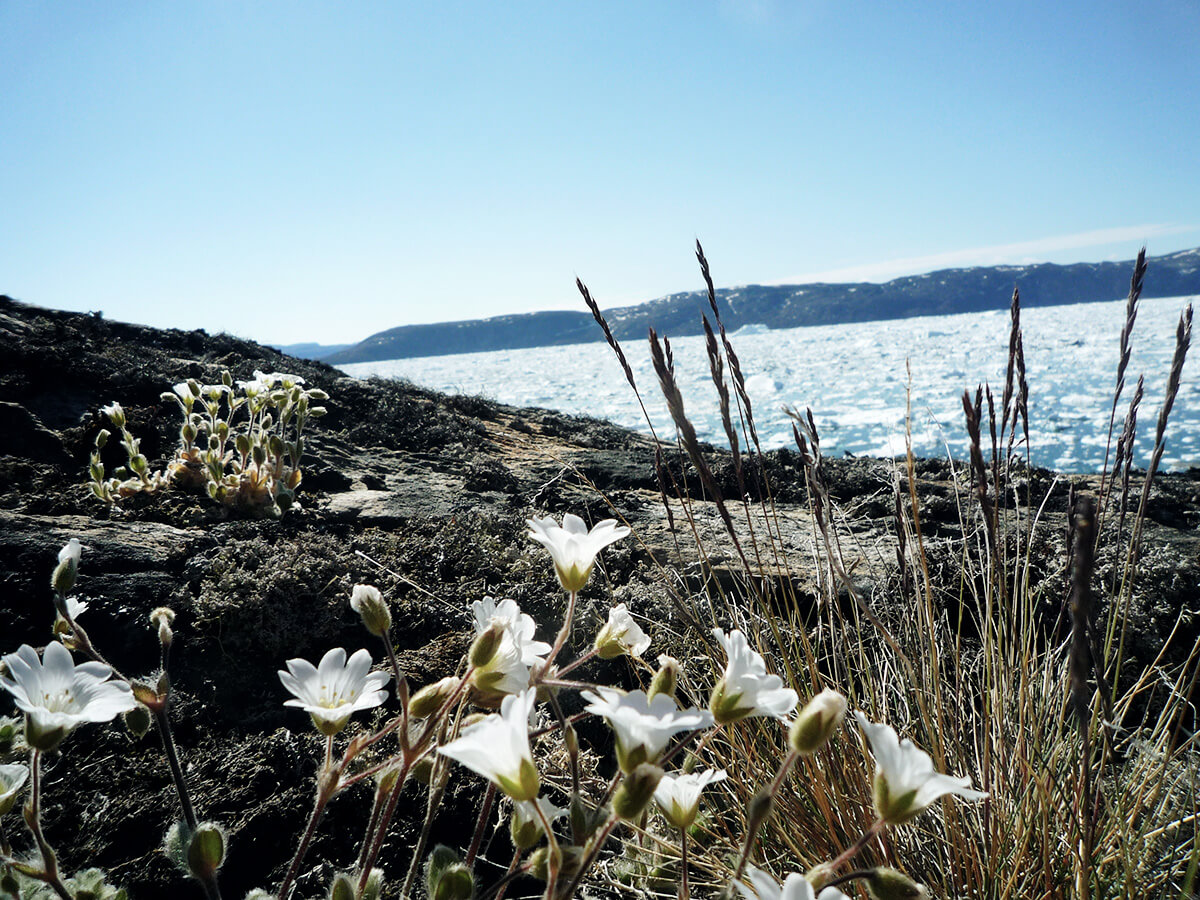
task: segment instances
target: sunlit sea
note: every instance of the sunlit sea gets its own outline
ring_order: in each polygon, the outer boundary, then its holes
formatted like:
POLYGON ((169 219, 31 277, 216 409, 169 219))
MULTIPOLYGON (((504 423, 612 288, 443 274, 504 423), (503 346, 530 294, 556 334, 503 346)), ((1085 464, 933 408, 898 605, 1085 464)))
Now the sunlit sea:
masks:
MULTIPOLYGON (((826 455, 894 456, 903 453, 906 418, 917 455, 965 457, 968 443, 961 401, 963 390, 990 383, 998 406, 1003 389, 1010 333, 1007 310, 889 321, 770 330, 754 325, 729 335, 744 373, 760 438, 767 449, 794 444, 786 406, 812 410, 826 455)), ((1075 473, 1100 470, 1105 457, 1125 300, 1021 310, 1021 321, 1029 386, 1030 454, 1035 464, 1075 473)), ((542 407, 601 418, 648 433, 648 425, 613 353, 604 342, 351 364, 342 367, 349 375, 395 377, 441 391, 477 395, 518 406, 542 407)), ((1133 352, 1116 418, 1118 434, 1139 374, 1145 376, 1145 396, 1139 411, 1135 464, 1145 466, 1153 446, 1155 422, 1163 400, 1181 312, 1196 296, 1142 300, 1132 338, 1133 352)), ((688 415, 702 440, 727 446, 702 336, 672 339, 676 372, 688 415)), ((1188 359, 1168 428, 1163 468, 1181 469, 1200 465, 1200 359, 1188 359)), ((674 431, 651 364, 646 342, 622 344, 658 435, 673 436, 674 431)))

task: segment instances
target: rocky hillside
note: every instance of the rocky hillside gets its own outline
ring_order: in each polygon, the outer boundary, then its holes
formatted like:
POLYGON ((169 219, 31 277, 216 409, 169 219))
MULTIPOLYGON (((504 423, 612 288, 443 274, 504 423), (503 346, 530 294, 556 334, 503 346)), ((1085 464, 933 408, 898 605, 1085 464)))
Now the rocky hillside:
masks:
MULTIPOLYGON (((751 285, 717 291, 726 327, 731 331, 751 323, 776 328, 870 321, 1008 308, 1014 286, 1019 286, 1025 307, 1113 300, 1126 295, 1134 261, 1064 265, 1048 264, 951 269, 879 283, 780 285, 751 285)), ((381 331, 348 348, 323 357, 332 364, 600 341, 604 338, 581 302, 578 311, 552 311, 468 321, 402 326, 381 331)), ((644 304, 607 310, 605 314, 617 339, 644 339, 649 327, 673 337, 701 333, 700 316, 709 312, 707 296, 702 290, 674 294, 644 304)), ((1149 259, 1150 272, 1144 296, 1166 297, 1200 293, 1200 248, 1149 259)))
MULTIPOLYGON (((276 672, 292 656, 315 660, 334 645, 380 653, 347 604, 353 583, 377 583, 392 602, 398 652, 415 688, 454 671, 467 644, 469 603, 486 595, 513 597, 548 631, 561 614, 558 591, 543 552, 524 537, 526 516, 575 512, 590 518, 624 516, 638 534, 605 552, 603 573, 583 593, 581 647, 615 600, 659 625, 657 642, 687 614, 676 586, 734 579, 720 520, 681 461, 668 463, 684 490, 694 490, 693 527, 712 552, 703 565, 691 545, 679 499, 672 500, 673 531, 658 487, 652 443, 603 422, 440 395, 399 383, 354 380, 331 368, 223 335, 148 329, 85 315, 40 309, 0 297, 0 653, 47 643, 53 618, 49 580, 60 546, 75 536, 84 546, 77 596, 90 605, 83 622, 106 656, 130 675, 151 675, 158 664, 158 645, 146 617, 163 604, 177 612, 170 670, 177 697, 170 713, 200 815, 230 827, 233 843, 221 883, 228 898, 277 884, 290 852, 287 839, 252 844, 248 835, 298 835, 307 816, 322 742, 303 713, 288 708, 276 672), (96 501, 86 486, 88 457, 101 427, 100 405, 120 401, 153 466, 171 454, 178 430, 178 409, 159 395, 187 377, 214 384, 224 371, 247 380, 256 369, 291 372, 329 393, 328 415, 312 425, 298 507, 277 520, 232 518, 202 496, 174 491, 133 498, 117 509, 96 501)), ((76 731, 50 763, 44 794, 48 835, 67 870, 98 864, 138 896, 201 896, 197 885, 184 883, 159 848, 178 807, 155 735, 136 740, 118 726, 92 726, 76 731)), ((1147 586, 1133 640, 1156 653, 1182 612, 1200 613, 1199 486, 1195 473, 1160 479, 1146 535, 1156 579, 1147 586)), ((832 498, 862 557, 853 572, 864 595, 884 609, 895 581, 894 468, 890 461, 832 460, 827 463, 832 498)), ((350 865, 371 801, 366 788, 338 797, 329 810, 299 884, 303 896, 322 896, 335 869, 350 865)), ((953 571, 961 537, 957 476, 945 462, 920 463, 920 489, 931 552, 953 571)), ((1047 582, 1047 630, 1059 619, 1065 563, 1063 540, 1066 480, 1053 484, 1052 473, 1032 472, 1039 491, 1053 490, 1029 553, 1047 582)), ((814 542, 813 522, 796 453, 779 451, 758 465, 773 485, 781 539, 800 555, 814 542)), ((453 779, 434 837, 459 846, 473 823, 478 781, 453 779)), ((398 879, 405 870, 424 809, 424 796, 415 792, 392 832, 382 863, 398 879)), ((761 577, 791 579, 800 596, 814 596, 815 568, 772 566, 761 577)), ((629 682, 633 671, 620 659, 581 670, 587 678, 629 682)), ((711 455, 717 478, 732 497, 736 484, 728 456, 711 455)), ((584 740, 599 754, 607 752, 603 729, 580 727, 584 740)), ((27 838, 8 818, 5 835, 20 847, 27 838)), ((1190 648, 1196 623, 1176 633, 1175 643, 1190 648)), ((505 866, 510 852, 499 837, 494 858, 505 866)), ((20 751, 0 746, 0 762, 18 758, 20 751)), ((106 464, 121 461, 111 441, 106 464)), ((0 714, 13 713, 4 694, 0 714)))

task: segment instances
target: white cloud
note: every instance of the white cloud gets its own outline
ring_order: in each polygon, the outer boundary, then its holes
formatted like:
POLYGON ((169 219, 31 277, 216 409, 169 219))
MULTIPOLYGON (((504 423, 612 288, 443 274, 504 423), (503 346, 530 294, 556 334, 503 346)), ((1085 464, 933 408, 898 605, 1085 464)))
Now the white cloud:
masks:
MULTIPOLYGON (((1029 241, 951 251, 923 256, 882 261, 808 273, 768 282, 774 284, 791 284, 821 282, 882 282, 910 274, 919 274, 940 269, 975 266, 1022 265, 1048 261, 1047 257, 1064 251, 1117 243, 1136 245, 1155 237, 1200 231, 1196 225, 1149 224, 1102 229, 1029 241)), ((1126 252, 1124 256, 1133 257, 1133 252, 1126 252)))

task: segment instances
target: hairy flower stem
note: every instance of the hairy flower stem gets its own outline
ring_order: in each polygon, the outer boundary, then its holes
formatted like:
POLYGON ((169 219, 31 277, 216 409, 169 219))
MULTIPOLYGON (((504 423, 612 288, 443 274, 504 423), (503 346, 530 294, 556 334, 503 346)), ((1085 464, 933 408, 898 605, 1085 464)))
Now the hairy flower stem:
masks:
POLYGON ((476 826, 469 849, 464 860, 464 864, 467 868, 471 868, 482 844, 482 840, 495 799, 497 791, 496 785, 489 781, 488 788, 478 816, 476 826))
POLYGON ((549 820, 539 803, 535 799, 532 805, 543 826, 547 839, 548 850, 547 861, 548 872, 545 895, 545 900, 555 900, 558 877, 562 861, 562 853, 549 820))
POLYGON ((680 846, 681 850, 680 863, 679 900, 689 900, 688 867, 687 836, 687 829, 680 829, 680 846))
POLYGON ((179 797, 184 817, 190 829, 194 831, 198 822, 184 778, 166 711, 166 702, 151 710, 154 717, 176 790, 179 797))
POLYGON ((863 850, 871 840, 875 836, 883 830, 885 824, 881 818, 875 821, 867 831, 855 844, 848 848, 831 863, 829 869, 835 870, 850 860, 863 850))
MULTIPOLYGON (((415 760, 406 754, 400 765, 396 781, 378 818, 374 823, 374 831, 368 831, 364 840, 364 846, 370 849, 360 856, 358 891, 360 894, 364 890, 371 871, 381 851, 386 832, 397 805, 412 765, 415 760)), ((406 890, 401 896, 407 896, 406 890)))
POLYGON ((565 644, 570 632, 577 601, 577 591, 570 591, 567 610, 562 625, 550 652, 541 668, 542 675, 549 674, 555 659, 565 644))
POLYGON ((42 858, 43 870, 39 872, 22 869, 25 873, 46 883, 64 900, 73 900, 59 874, 56 854, 45 839, 40 820, 41 776, 41 750, 31 750, 30 773, 30 798, 24 810, 25 821, 38 846, 42 858))
POLYGON ((407 681, 400 668, 392 640, 389 633, 385 631, 382 636, 390 663, 392 667, 396 685, 396 695, 401 704, 402 712, 407 716, 409 693, 407 681))
POLYGON ((749 804, 745 840, 733 880, 737 881, 741 879, 760 830, 772 807, 784 780, 798 758, 799 754, 791 750, 783 761, 768 789, 754 797, 749 804))
POLYGON ((279 900, 287 900, 303 859, 306 854, 329 802, 338 790, 340 770, 331 764, 332 744, 333 738, 329 735, 326 742, 325 761, 319 774, 314 806, 308 824, 289 867, 276 894, 279 900))
POLYGON ((596 857, 616 826, 622 820, 614 814, 608 819, 603 828, 590 839, 586 847, 582 862, 578 871, 562 893, 561 897, 568 898, 573 897, 587 872, 595 861, 596 857))

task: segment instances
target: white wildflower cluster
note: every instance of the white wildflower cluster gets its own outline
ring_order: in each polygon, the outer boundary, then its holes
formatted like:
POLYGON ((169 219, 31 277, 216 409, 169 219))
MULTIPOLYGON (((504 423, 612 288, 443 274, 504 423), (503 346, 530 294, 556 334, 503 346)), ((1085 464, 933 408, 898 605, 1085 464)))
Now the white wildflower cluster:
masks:
POLYGON ((308 421, 326 414, 320 402, 329 399, 325 390, 304 387, 304 379, 291 374, 255 372, 253 379, 236 381, 224 371, 218 384, 202 384, 193 378, 177 384, 161 398, 176 403, 182 416, 178 446, 163 471, 154 471, 140 448, 140 440, 129 431, 125 410, 116 401, 100 410, 118 432, 127 463, 108 477, 100 455, 112 434, 105 428, 98 433, 90 462, 91 489, 98 498, 112 504, 139 493, 152 492, 167 486, 201 490, 218 503, 257 515, 277 516, 292 506, 302 478, 300 463, 304 450, 303 432, 308 421))
MULTIPOLYGON (((412 693, 391 640, 392 614, 381 591, 370 585, 354 585, 348 605, 386 649, 387 663, 378 671, 367 649, 332 648, 316 663, 293 657, 277 675, 290 696, 283 705, 305 711, 324 741, 310 823, 274 898, 290 897, 312 838, 330 801, 359 782, 374 782, 376 799, 355 870, 335 874, 329 896, 380 897, 384 874, 377 864, 404 785, 451 760, 492 783, 476 834, 481 834, 495 794, 510 801, 509 831, 516 854, 512 867, 546 880, 545 900, 571 897, 610 837, 623 823, 667 832, 682 846, 680 896, 687 896, 687 841, 702 812, 701 796, 739 773, 703 766, 704 747, 717 733, 753 716, 779 721, 786 730, 787 754, 770 789, 757 795, 746 813, 747 836, 730 887, 751 900, 843 900, 842 884, 861 879, 873 897, 921 897, 924 888, 888 867, 840 872, 878 831, 907 823, 948 793, 973 801, 987 795, 970 788, 970 780, 937 773, 929 756, 890 728, 854 713, 875 758, 875 823, 859 843, 828 864, 777 880, 748 862, 760 827, 797 758, 818 754, 843 727, 848 701, 834 690, 820 690, 796 713, 800 694, 772 672, 741 630, 711 632, 727 661, 702 706, 679 700, 681 663, 664 654, 646 692, 572 680, 572 672, 590 660, 626 657, 637 667, 653 642, 624 603, 613 606, 582 655, 566 664, 557 662, 572 630, 577 594, 586 587, 600 550, 630 533, 611 519, 588 529, 580 518, 568 515, 561 526, 549 519, 529 520, 529 537, 548 549, 568 603, 555 643, 538 639, 538 623, 513 600, 485 597, 468 605, 475 637, 459 671, 412 693), (576 715, 602 718, 613 734, 618 773, 605 793, 590 792, 581 773, 579 740, 568 717, 573 702, 576 715), (375 728, 341 737, 355 714, 376 711, 375 728), (378 716, 393 683, 399 714, 378 716), (539 762, 544 740, 565 751, 539 762)), ((62 548, 52 579, 58 620, 53 640, 41 654, 28 645, 5 657, 0 683, 25 715, 24 737, 31 752, 30 765, 0 765, 0 815, 9 811, 26 789, 34 799, 25 816, 44 861, 21 870, 57 890, 63 884, 39 824, 40 754, 57 749, 76 727, 125 715, 130 730, 158 724, 170 759, 175 759, 166 712, 171 685, 165 674, 174 614, 165 607, 150 615, 162 646, 163 671, 156 685, 126 678, 104 662, 77 620, 87 609, 71 597, 83 548, 75 539, 62 548), (90 658, 76 664, 72 650, 90 658)), ((184 815, 168 834, 166 852, 213 897, 229 837, 225 829, 195 815, 177 762, 172 766, 184 815)), ((425 870, 428 896, 464 900, 474 895, 477 840, 464 856, 445 846, 434 848, 425 870)), ((277 375, 242 386, 251 422, 266 420, 264 396, 276 393, 277 375)), ((209 405, 205 388, 182 386, 176 392, 191 421, 197 403, 216 417, 228 392, 214 391, 209 405)), ((214 417, 205 428, 220 441, 223 431, 214 417)))

